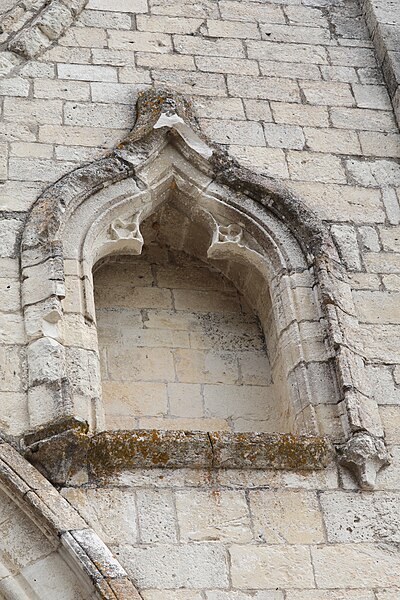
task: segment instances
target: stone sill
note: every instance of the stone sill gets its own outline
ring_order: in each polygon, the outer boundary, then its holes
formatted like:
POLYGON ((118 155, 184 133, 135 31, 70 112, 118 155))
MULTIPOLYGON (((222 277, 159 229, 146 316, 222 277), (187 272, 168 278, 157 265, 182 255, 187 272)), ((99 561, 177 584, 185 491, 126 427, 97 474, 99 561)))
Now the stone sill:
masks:
POLYGON ((259 469, 318 470, 326 467, 334 455, 333 447, 326 437, 287 434, 207 432, 195 431, 126 430, 106 431, 92 435, 88 434, 86 425, 76 423, 69 429, 57 432, 55 427, 25 436, 26 458, 35 466, 55 485, 64 485, 69 482, 85 482, 103 479, 121 472, 137 469, 162 468, 175 469, 182 468, 205 469, 259 469))

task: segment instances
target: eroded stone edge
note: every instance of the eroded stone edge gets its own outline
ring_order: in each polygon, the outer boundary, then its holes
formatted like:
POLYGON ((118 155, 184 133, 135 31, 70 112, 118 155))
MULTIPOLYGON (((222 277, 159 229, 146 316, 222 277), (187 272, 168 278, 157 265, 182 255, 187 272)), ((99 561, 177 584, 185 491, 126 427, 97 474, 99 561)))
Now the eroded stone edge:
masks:
POLYGON ((55 485, 63 485, 74 480, 89 481, 103 480, 113 475, 129 470, 159 468, 174 469, 179 468, 202 469, 250 469, 317 470, 325 468, 334 458, 334 449, 327 437, 287 434, 210 432, 194 431, 165 431, 155 430, 107 431, 92 435, 75 429, 70 429, 33 443, 26 448, 25 457, 55 485))
POLYGON ((400 128, 400 48, 394 48, 390 43, 389 28, 393 29, 397 37, 400 37, 400 22, 397 26, 393 24, 389 25, 381 21, 379 15, 379 9, 385 10, 385 1, 361 0, 361 5, 363 12, 374 46, 378 61, 382 69, 387 88, 392 101, 393 107, 398 124, 400 128))
POLYGON ((0 437, 0 487, 10 498, 43 532, 46 536, 63 554, 68 556, 71 564, 88 576, 99 597, 105 600, 140 600, 140 595, 129 579, 125 571, 96 533, 88 526, 79 514, 40 473, 7 442, 3 442, 0 437))

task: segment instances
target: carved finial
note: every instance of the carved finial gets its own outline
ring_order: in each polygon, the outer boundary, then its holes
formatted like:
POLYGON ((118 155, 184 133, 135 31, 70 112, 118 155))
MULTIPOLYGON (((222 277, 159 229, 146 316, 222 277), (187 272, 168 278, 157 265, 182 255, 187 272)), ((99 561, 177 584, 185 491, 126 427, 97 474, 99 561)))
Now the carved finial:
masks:
POLYGON ((389 464, 389 457, 384 443, 381 439, 376 438, 366 431, 362 431, 355 434, 344 446, 341 450, 340 464, 348 468, 354 475, 358 483, 362 489, 370 490, 374 489, 376 481, 376 476, 380 469, 389 464))

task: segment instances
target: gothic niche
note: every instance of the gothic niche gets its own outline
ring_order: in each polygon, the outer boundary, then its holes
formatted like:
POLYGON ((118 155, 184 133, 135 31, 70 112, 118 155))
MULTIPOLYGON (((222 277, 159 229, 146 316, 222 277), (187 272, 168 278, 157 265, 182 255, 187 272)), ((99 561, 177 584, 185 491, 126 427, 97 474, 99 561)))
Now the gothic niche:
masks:
POLYGON ((213 239, 201 223, 192 222, 179 208, 168 203, 146 219, 139 229, 137 216, 126 223, 118 219, 111 224, 109 233, 117 247, 129 240, 138 256, 114 254, 99 261, 93 270, 98 337, 101 360, 102 391, 107 429, 172 429, 177 430, 286 432, 293 429, 293 420, 282 394, 281 378, 275 350, 275 336, 270 322, 268 292, 264 283, 256 279, 252 281, 253 294, 241 293, 236 285, 247 278, 242 265, 209 258, 211 246, 241 244, 243 233, 241 227, 235 224, 220 226, 213 239), (265 297, 259 308, 263 311, 264 333, 254 305, 256 296, 265 297))

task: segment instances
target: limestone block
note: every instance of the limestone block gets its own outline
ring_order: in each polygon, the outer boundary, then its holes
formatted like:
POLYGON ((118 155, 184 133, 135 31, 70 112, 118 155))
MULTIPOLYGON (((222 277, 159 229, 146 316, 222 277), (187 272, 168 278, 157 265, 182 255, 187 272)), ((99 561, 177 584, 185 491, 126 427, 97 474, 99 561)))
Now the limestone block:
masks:
POLYGON ((154 266, 153 268, 156 274, 158 286, 163 287, 202 290, 224 290, 235 291, 234 286, 222 276, 220 272, 194 265, 187 266, 171 265, 154 266))
POLYGON ((169 17, 165 16, 163 17, 152 15, 138 15, 136 21, 138 30, 142 31, 167 33, 188 34, 195 34, 197 30, 203 22, 203 20, 198 18, 185 18, 169 17))
POLYGON ((300 85, 308 103, 316 105, 343 106, 354 106, 354 99, 352 94, 350 85, 345 83, 335 82, 311 82, 303 81, 300 85))
POLYGON ((396 226, 389 229, 384 229, 382 228, 380 232, 382 241, 383 249, 386 251, 391 251, 399 253, 400 251, 400 226, 396 226))
POLYGON ((325 525, 329 542, 339 543, 364 542, 386 542, 398 543, 399 537, 399 526, 400 514, 398 497, 397 493, 381 493, 377 492, 373 494, 342 493, 328 492, 322 494, 321 501, 325 525))
POLYGON ((27 398, 26 394, 19 392, 5 392, 1 391, 1 398, 0 429, 8 435, 19 436, 30 427, 27 405, 27 398))
MULTIPOLYGON (((300 93, 296 82, 285 78, 260 78, 243 75, 228 75, 228 91, 233 95, 237 95, 244 98, 265 99, 281 102, 300 102, 300 93)), ((254 54, 249 58, 257 58, 254 54)))
POLYGON ((41 530, 33 524, 31 520, 18 509, 16 511, 15 506, 13 512, 2 524, 2 535, 0 539, 0 549, 3 555, 7 556, 14 568, 21 569, 33 562, 50 554, 54 549, 54 545, 49 542, 44 536, 41 530), (29 544, 26 543, 29 538, 29 544))
POLYGON ((312 64, 328 64, 328 59, 326 50, 323 46, 294 43, 277 43, 265 41, 248 41, 248 58, 271 60, 281 62, 288 62, 312 64))
MULTIPOLYGON (((218 97, 226 96, 226 86, 223 74, 209 74, 198 72, 179 71, 175 70, 167 71, 158 70, 153 72, 154 81, 157 85, 166 86, 174 86, 178 93, 187 94, 194 94, 203 96, 218 97)), ((199 39, 193 37, 190 39, 199 39)))
POLYGON ((374 596, 374 592, 366 590, 344 590, 340 591, 314 590, 310 589, 305 591, 298 590, 294 591, 287 590, 287 600, 375 600, 374 596))
POLYGON ((331 118, 333 127, 348 129, 358 129, 366 131, 379 131, 397 133, 396 123, 393 116, 390 112, 381 111, 369 109, 340 107, 333 107, 331 110, 331 118))
POLYGON ((17 238, 19 235, 22 228, 22 223, 19 219, 13 218, 8 219, 0 219, 0 256, 13 258, 16 254, 17 238))
POLYGON ((23 384, 25 379, 24 366, 23 362, 24 356, 23 349, 19 346, 0 346, 0 390, 8 392, 22 391, 23 384))
POLYGON ((206 56, 218 56, 232 58, 246 58, 240 40, 231 40, 219 39, 215 40, 203 39, 199 37, 176 35, 173 38, 176 51, 180 54, 184 54, 206 56))
POLYGON ((115 68, 110 66, 87 65, 81 64, 58 64, 58 74, 60 78, 68 80, 71 79, 81 81, 102 81, 117 82, 117 72, 115 68))
POLYGON ((151 309, 156 308, 165 309, 172 308, 172 302, 171 291, 168 289, 162 289, 154 287, 134 287, 130 285, 125 285, 117 285, 112 288, 105 289, 101 295, 95 295, 95 299, 96 307, 101 308, 113 305, 119 307, 124 307, 147 308, 151 309))
POLYGON ((360 252, 357 238, 356 231, 353 227, 346 225, 335 225, 331 227, 331 231, 338 246, 340 256, 349 270, 362 271, 360 252))
POLYGON ((18 65, 21 60, 14 52, 10 52, 4 51, 0 58, 0 76, 6 76, 18 65))
POLYGON ((172 47, 170 36, 166 34, 140 31, 119 31, 109 30, 109 47, 113 49, 130 50, 139 50, 149 52, 162 53, 166 53, 170 52, 172 47))
POLYGON ((259 491, 251 491, 249 495, 250 505, 256 540, 263 543, 274 544, 311 544, 324 542, 324 532, 322 519, 316 494, 312 492, 294 491, 275 491, 261 490, 259 491))
MULTIPOLYGON (((168 411, 168 404, 167 393, 165 384, 161 383, 131 382, 102 381, 102 395, 107 415, 114 416, 132 416, 136 417, 147 416, 164 416, 168 411)), ((179 389, 182 384, 174 384, 179 389)), ((180 405, 179 410, 184 410, 180 405)), ((188 417, 190 413, 186 411, 188 417)))
POLYGON ((265 421, 269 422, 269 431, 273 431, 277 424, 277 415, 279 415, 279 407, 276 406, 276 399, 272 389, 267 386, 250 385, 246 386, 222 385, 204 385, 205 416, 217 418, 226 418, 233 419, 235 422, 240 419, 257 422, 260 421, 265 421))
POLYGON ((264 591, 259 591, 247 593, 242 592, 238 591, 231 591, 227 592, 221 591, 212 591, 206 592, 206 596, 207 600, 283 600, 283 592, 270 590, 266 590, 264 591))
POLYGON ((24 322, 27 336, 29 341, 44 336, 56 339, 57 341, 61 341, 61 334, 59 324, 62 314, 61 304, 58 298, 52 297, 41 302, 25 307, 24 312, 24 322))
POLYGON ((328 118, 328 111, 326 107, 322 106, 323 107, 308 105, 300 105, 282 102, 271 102, 271 108, 276 122, 286 125, 290 124, 313 127, 328 127, 329 123, 328 118))
POLYGON ((179 417, 190 417, 195 418, 204 416, 203 401, 200 384, 168 383, 169 412, 172 416, 179 417))
POLYGON ((87 489, 83 489, 65 488, 62 492, 63 497, 71 504, 94 530, 106 544, 136 543, 137 538, 136 512, 134 495, 127 490, 87 489))
POLYGON ((24 29, 11 39, 7 49, 27 59, 33 58, 47 48, 50 44, 49 38, 40 30, 38 26, 34 25, 26 29, 24 29))
POLYGON ((260 39, 260 32, 256 24, 252 23, 243 23, 218 20, 208 19, 206 27, 207 25, 208 36, 218 38, 231 38, 254 39, 260 39))
POLYGON ((229 149, 230 154, 236 158, 243 166, 254 170, 270 177, 287 178, 288 176, 288 171, 284 153, 282 149, 268 148, 264 148, 241 146, 231 146, 229 149))
POLYGON ((287 148, 300 150, 304 147, 305 139, 301 128, 297 126, 289 126, 273 124, 264 124, 264 131, 266 139, 269 146, 287 148))
MULTIPOLYGON (((117 380, 122 378, 129 381, 175 381, 175 374, 172 351, 161 348, 133 348, 120 349, 116 348, 111 348, 109 352, 109 369, 110 377, 117 380)), ((177 352, 184 351, 179 349, 177 352)))
POLYGON ((0 343, 8 345, 19 344, 23 344, 26 342, 25 337, 24 325, 22 315, 19 313, 0 313, 0 343))
POLYGON ((377 232, 374 228, 369 226, 361 227, 360 226, 359 231, 361 236, 362 244, 362 249, 365 251, 370 251, 379 252, 381 248, 381 243, 380 245, 379 237, 377 232))
POLYGON ((165 589, 190 588, 188 589, 219 588, 223 589, 228 587, 227 561, 225 549, 222 545, 214 543, 170 545, 161 544, 154 546, 142 547, 122 546, 119 550, 119 557, 125 566, 129 574, 137 583, 141 590, 148 588, 157 588, 161 580, 165 589))
POLYGON ((398 254, 383 252, 376 253, 370 252, 365 255, 364 260, 365 265, 368 271, 374 273, 400 273, 400 267, 398 254))
POLYGON ((61 297, 65 296, 64 276, 61 256, 57 256, 54 258, 50 258, 44 262, 30 267, 25 267, 23 270, 22 299, 23 305, 30 305, 47 299, 52 296, 61 297))
POLYGON ((202 600, 201 592, 182 590, 171 591, 171 590, 147 590, 142 592, 142 596, 144 600, 162 600, 165 598, 165 594, 168 594, 168 598, 171 600, 202 600))
POLYGON ((399 135, 395 134, 375 132, 360 132, 359 135, 361 146, 363 154, 367 155, 382 157, 391 157, 395 158, 398 157, 400 148, 399 135))
POLYGON ((289 151, 288 158, 289 172, 293 180, 308 181, 317 181, 327 183, 346 183, 346 176, 339 158, 333 155, 312 153, 308 153, 297 151, 289 151))
POLYGON ((65 415, 64 407, 66 403, 63 391, 57 381, 56 384, 44 384, 29 388, 28 393, 28 407, 30 427, 37 427, 65 415))
POLYGON ((360 321, 368 323, 385 323, 400 324, 400 294, 395 292, 380 292, 382 291, 371 292, 358 290, 353 293, 354 298, 360 321))
POLYGON ((285 23, 285 19, 280 6, 274 5, 266 5, 262 7, 257 4, 259 3, 235 1, 235 2, 224 0, 221 2, 220 9, 221 15, 224 20, 233 21, 244 21, 249 22, 258 21, 272 23, 285 23))
POLYGON ((398 553, 389 545, 382 544, 376 545, 367 543, 359 544, 332 544, 324 546, 315 546, 311 548, 312 557, 317 585, 326 589, 335 588, 365 589, 379 587, 387 587, 396 586, 398 582, 398 572, 400 560, 398 553), (359 564, 361 554, 363 569, 358 569, 354 566, 359 564))
POLYGON ((116 105, 102 104, 94 102, 90 104, 73 102, 73 103, 66 102, 64 106, 64 119, 66 125, 77 126, 102 127, 107 120, 109 127, 120 128, 130 128, 132 125, 132 116, 130 108, 124 105, 116 105))
POLYGON ((332 65, 342 65, 358 67, 376 67, 376 60, 374 52, 372 49, 364 48, 331 47, 327 49, 332 65))
POLYGON ((78 597, 84 600, 91 600, 93 590, 86 582, 84 583, 76 575, 59 553, 53 552, 51 555, 39 561, 25 567, 21 573, 21 580, 29 583, 29 586, 33 593, 40 595, 42 600, 49 600, 55 597, 59 600, 72 600, 78 597))
POLYGON ((381 406, 379 410, 380 415, 382 420, 383 428, 385 432, 385 438, 389 444, 396 444, 399 438, 400 432, 400 406, 381 406))
POLYGON ((383 201, 385 208, 388 220, 391 225, 398 225, 400 222, 400 206, 398 197, 394 189, 390 188, 384 188, 382 192, 383 201))
POLYGON ((304 131, 307 142, 307 146, 312 150, 316 152, 330 152, 344 154, 354 154, 359 155, 361 151, 360 144, 357 134, 351 131, 335 129, 308 128, 304 131))
MULTIPOLYGON (((172 543, 177 541, 177 527, 174 502, 173 494, 169 491, 165 490, 143 490, 136 491, 138 511, 138 518, 141 542, 146 544, 165 543, 172 543)), ((126 543, 133 543, 129 541, 126 543)))
POLYGON ((258 75, 259 71, 258 65, 256 61, 236 59, 230 59, 223 57, 196 57, 196 66, 202 71, 206 72, 229 73, 235 74, 239 72, 245 75, 258 75))
POLYGON ((64 368, 64 350, 63 346, 51 338, 43 337, 33 342, 28 346, 27 353, 29 364, 29 382, 32 387, 44 383, 54 383, 60 380, 63 374, 64 368))
POLYGON ((107 46, 107 37, 106 32, 104 29, 93 27, 88 27, 84 28, 80 27, 70 27, 61 39, 59 43, 68 47, 74 47, 103 48, 107 46))
POLYGON ((99 11, 91 10, 85 10, 79 17, 78 24, 89 27, 93 27, 119 29, 130 29, 132 22, 129 14, 118 12, 112 12, 97 10, 99 11))
POLYGON ((234 353, 224 352, 218 352, 187 349, 178 348, 175 352, 175 361, 177 376, 179 381, 185 383, 221 383, 232 384, 236 383, 239 377, 237 362, 234 353))
POLYGON ((72 22, 73 18, 70 11, 65 4, 60 1, 54 0, 53 1, 40 16, 36 23, 42 33, 51 40, 54 40, 58 38, 72 22))
MULTIPOLYGON (((160 54, 148 52, 136 52, 136 62, 138 67, 151 68, 157 68, 177 70, 187 70, 189 71, 196 70, 196 66, 193 57, 185 55, 180 55, 160 54)), ((148 78, 149 74, 145 71, 136 71, 130 67, 123 67, 120 72, 120 81, 131 81, 133 84, 137 80, 144 83, 151 82, 145 81, 145 77, 148 78)))
POLYGON ((324 28, 306 26, 306 27, 290 24, 292 25, 279 25, 263 24, 261 26, 262 39, 274 42, 283 42, 292 43, 307 44, 309 39, 309 35, 312 35, 315 44, 328 44, 332 43, 330 33, 324 28))
POLYGON ((252 535, 249 512, 244 493, 239 491, 212 490, 208 491, 193 491, 188 490, 176 492, 176 501, 180 538, 182 542, 219 541, 245 544, 252 541, 252 535))
MULTIPOLYGON (((261 74, 267 76, 280 77, 309 80, 321 80, 321 72, 317 65, 296 63, 276 62, 263 60, 259 62, 261 74)), ((325 67, 321 67, 321 69, 325 67)))
POLYGON ((266 588, 293 587, 300 589, 312 587, 314 581, 309 551, 306 546, 289 545, 283 546, 245 546, 233 545, 230 549, 232 582, 234 587, 255 590, 266 588))
POLYGON ((90 0, 86 8, 93 10, 100 10, 120 12, 135 13, 147 12, 148 9, 146 0, 115 0, 111 8, 108 0, 90 0))
POLYGON ((90 94, 90 86, 88 82, 72 81, 67 83, 64 81, 38 78, 34 80, 34 94, 35 98, 58 99, 81 101, 89 100, 90 94))

